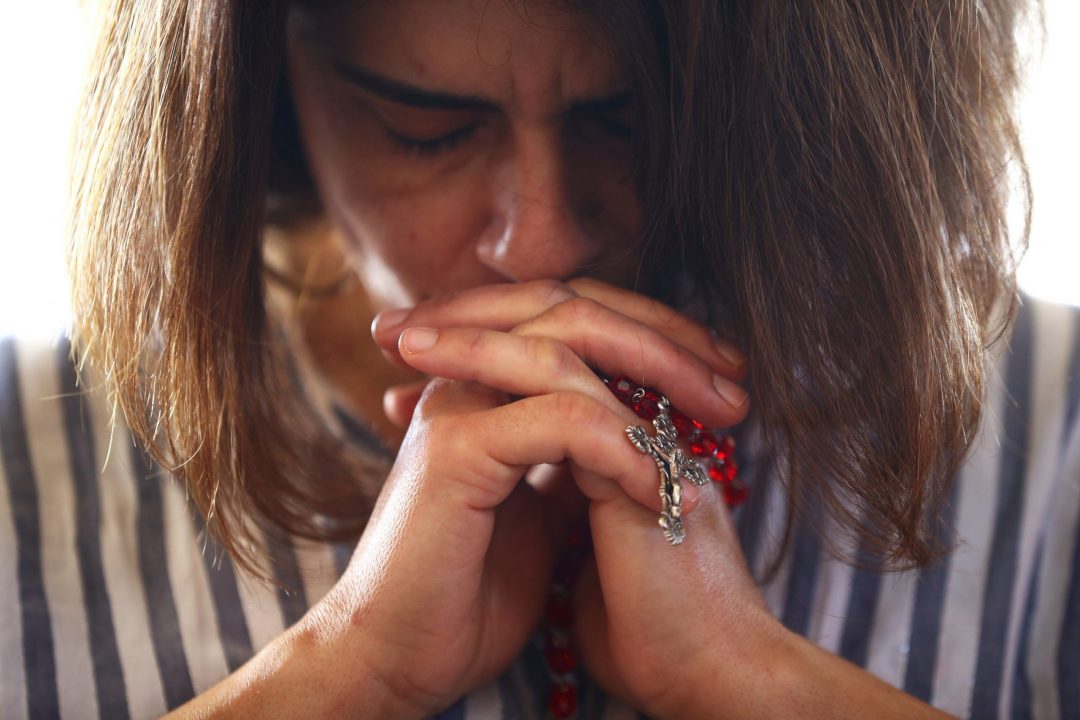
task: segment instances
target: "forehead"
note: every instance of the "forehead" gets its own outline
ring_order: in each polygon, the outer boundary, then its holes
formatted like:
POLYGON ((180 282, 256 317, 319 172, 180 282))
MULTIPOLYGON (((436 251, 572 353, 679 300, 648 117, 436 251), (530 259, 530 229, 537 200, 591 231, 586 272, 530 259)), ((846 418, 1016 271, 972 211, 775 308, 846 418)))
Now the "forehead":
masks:
POLYGON ((356 63, 370 70, 443 91, 488 97, 507 107, 522 107, 554 99, 566 102, 623 90, 624 79, 609 41, 586 14, 560 3, 513 0, 383 0, 363 2, 333 2, 318 8, 304 6, 294 9, 289 23, 298 34, 341 60, 356 63))

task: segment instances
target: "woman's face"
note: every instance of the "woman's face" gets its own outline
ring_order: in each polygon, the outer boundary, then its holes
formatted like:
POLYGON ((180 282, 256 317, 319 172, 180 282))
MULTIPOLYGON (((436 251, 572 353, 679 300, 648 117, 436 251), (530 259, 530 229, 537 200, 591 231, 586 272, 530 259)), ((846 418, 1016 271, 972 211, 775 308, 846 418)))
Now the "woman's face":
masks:
POLYGON ((425 298, 486 283, 589 275, 623 285, 632 280, 636 269, 635 249, 643 224, 633 177, 629 83, 603 37, 583 15, 535 1, 526 5, 498 0, 392 0, 375 2, 335 2, 327 8, 294 8, 289 19, 288 71, 303 144, 318 191, 378 309, 414 303, 425 298))

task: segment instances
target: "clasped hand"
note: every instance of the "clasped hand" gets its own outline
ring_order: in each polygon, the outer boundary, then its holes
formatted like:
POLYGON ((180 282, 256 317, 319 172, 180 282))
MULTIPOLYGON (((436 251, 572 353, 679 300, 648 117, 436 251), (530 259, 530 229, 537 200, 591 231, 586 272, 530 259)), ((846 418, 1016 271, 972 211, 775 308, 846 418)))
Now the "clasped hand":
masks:
POLYGON ((745 372, 728 345, 716 342, 702 325, 648 298, 591 280, 484 286, 375 318, 373 337, 387 355, 434 378, 422 388, 395 388, 387 395, 387 413, 409 430, 347 573, 320 608, 324 616, 347 614, 346 631, 364 639, 366 669, 377 676, 402 714, 430 714, 505 670, 538 626, 559 544, 576 520, 589 523, 595 552, 575 585, 575 647, 589 675, 612 693, 654 716, 698 716, 717 693, 734 692, 775 627, 747 570, 719 492, 683 484, 687 542, 669 547, 657 525, 660 502, 656 465, 627 441, 623 428, 641 421, 612 396, 595 372, 626 376, 663 391, 677 408, 713 427, 729 426, 746 416, 746 395, 735 383, 745 372), (529 472, 538 466, 553 466, 552 472, 529 472))

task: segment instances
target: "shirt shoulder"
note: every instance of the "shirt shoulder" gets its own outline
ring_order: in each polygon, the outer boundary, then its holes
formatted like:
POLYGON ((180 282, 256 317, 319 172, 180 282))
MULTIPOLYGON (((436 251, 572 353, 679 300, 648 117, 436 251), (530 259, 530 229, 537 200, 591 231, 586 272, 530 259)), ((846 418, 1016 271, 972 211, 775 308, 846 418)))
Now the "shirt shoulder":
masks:
POLYGON ((106 389, 95 372, 78 373, 67 338, 4 338, 0 342, 0 705, 16 716, 158 717, 213 685, 291 625, 330 587, 348 560, 349 548, 282 539, 274 546, 273 583, 260 582, 243 574, 206 534, 204 523, 171 473, 151 461, 120 417, 114 422, 106 389))

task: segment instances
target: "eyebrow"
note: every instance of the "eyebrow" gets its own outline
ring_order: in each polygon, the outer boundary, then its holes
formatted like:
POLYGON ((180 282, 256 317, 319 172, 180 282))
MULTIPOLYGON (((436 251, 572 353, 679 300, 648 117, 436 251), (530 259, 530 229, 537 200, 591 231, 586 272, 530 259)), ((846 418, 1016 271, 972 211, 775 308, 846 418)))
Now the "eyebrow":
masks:
POLYGON ((475 96, 461 95, 429 90, 414 86, 401 81, 377 74, 367 69, 350 65, 340 61, 334 61, 334 69, 347 81, 386 100, 419 108, 451 110, 495 110, 498 106, 489 100, 475 96))
MULTIPOLYGON (((483 97, 449 93, 421 88, 396 79, 378 74, 370 70, 335 60, 333 67, 346 81, 383 99, 417 108, 449 110, 498 110, 498 104, 483 97)), ((571 110, 591 112, 609 112, 629 106, 632 97, 630 91, 619 91, 612 95, 575 101, 570 105, 571 110)))
POLYGON ((570 110, 598 113, 612 112, 625 109, 632 104, 633 96, 630 90, 622 90, 607 96, 578 100, 571 104, 570 110))

